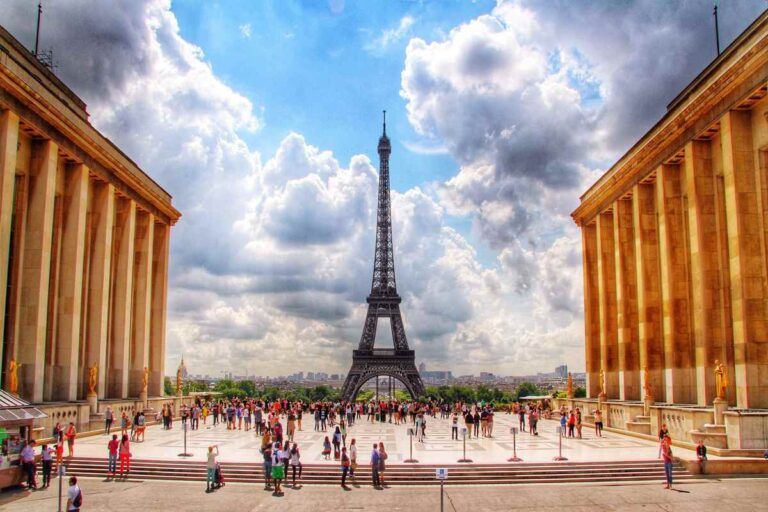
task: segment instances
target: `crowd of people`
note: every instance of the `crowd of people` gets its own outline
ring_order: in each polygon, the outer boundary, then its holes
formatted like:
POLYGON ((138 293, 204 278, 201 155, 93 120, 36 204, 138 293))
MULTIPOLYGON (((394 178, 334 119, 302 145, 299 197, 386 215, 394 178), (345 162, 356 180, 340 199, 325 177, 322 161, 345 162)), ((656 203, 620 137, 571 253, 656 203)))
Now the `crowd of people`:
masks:
MULTIPOLYGON (((323 441, 321 457, 339 463, 342 488, 349 490, 348 479, 355 479, 359 463, 369 463, 372 485, 377 488, 385 487, 388 454, 383 442, 373 443, 369 456, 364 461, 355 438, 350 435, 350 428, 360 421, 411 425, 409 431, 417 442, 424 442, 427 434, 427 423, 438 416, 450 425, 451 439, 457 441, 464 437, 493 438, 495 414, 504 413, 516 416, 520 431, 537 437, 539 419, 559 416, 560 434, 565 437, 582 439, 582 412, 579 407, 552 411, 547 402, 516 403, 502 409, 491 403, 452 403, 391 401, 349 402, 318 401, 309 403, 285 400, 236 399, 198 400, 191 404, 181 406, 178 416, 183 428, 193 430, 206 426, 253 432, 260 440, 259 451, 263 464, 265 489, 281 495, 284 485, 299 486, 302 476, 302 455, 294 434, 303 429, 303 419, 309 416, 314 432, 328 432, 323 441)), ((124 411, 119 418, 120 435, 111 433, 116 428, 114 412, 108 407, 105 413, 104 435, 111 436, 107 444, 107 473, 109 478, 129 475, 131 463, 131 442, 144 440, 147 419, 140 410, 131 419, 124 411)), ((53 442, 41 447, 42 487, 50 485, 53 458, 62 463, 65 442, 69 457, 73 457, 77 431, 73 423, 65 427, 57 423, 53 430, 53 442)), ((206 491, 211 492, 224 485, 224 477, 218 458, 220 454, 218 444, 208 447, 206 466, 206 491)), ((663 460, 669 488, 672 484, 672 459, 671 439, 666 425, 662 425, 659 434, 659 458, 663 460)), ((26 473, 29 488, 36 488, 36 443, 32 440, 21 452, 21 463, 26 473)), ((164 406, 154 419, 166 429, 173 428, 174 412, 171 406, 164 406)), ((602 413, 598 409, 591 411, 596 437, 602 436, 602 413)), ((706 447, 700 442, 695 453, 703 468, 706 459, 706 447)))

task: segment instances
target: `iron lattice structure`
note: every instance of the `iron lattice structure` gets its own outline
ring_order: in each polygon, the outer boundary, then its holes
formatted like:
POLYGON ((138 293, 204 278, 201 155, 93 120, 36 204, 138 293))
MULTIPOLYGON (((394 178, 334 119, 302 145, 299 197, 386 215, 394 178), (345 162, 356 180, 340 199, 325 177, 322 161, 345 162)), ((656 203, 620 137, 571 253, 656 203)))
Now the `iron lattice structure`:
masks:
POLYGON ((401 298, 397 293, 392 235, 389 169, 389 157, 391 153, 391 145, 386 133, 386 118, 384 118, 383 133, 379 140, 378 151, 380 162, 375 252, 371 292, 367 298, 368 309, 358 349, 353 352, 353 361, 342 390, 342 400, 353 400, 365 382, 379 376, 390 376, 402 382, 412 397, 417 398, 425 395, 425 389, 415 364, 415 354, 409 347, 400 311, 401 298), (383 317, 389 318, 391 327, 394 349, 374 349, 374 343, 377 330, 378 319, 383 317))

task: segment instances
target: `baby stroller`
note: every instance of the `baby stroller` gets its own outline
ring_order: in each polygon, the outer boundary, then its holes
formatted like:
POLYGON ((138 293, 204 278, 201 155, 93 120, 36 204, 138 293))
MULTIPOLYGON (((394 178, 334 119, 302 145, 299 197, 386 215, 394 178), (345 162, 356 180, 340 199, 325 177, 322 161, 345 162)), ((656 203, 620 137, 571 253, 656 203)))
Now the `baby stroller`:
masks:
POLYGON ((222 472, 220 463, 216 463, 216 468, 215 468, 213 488, 216 489, 223 487, 225 485, 225 481, 222 472))

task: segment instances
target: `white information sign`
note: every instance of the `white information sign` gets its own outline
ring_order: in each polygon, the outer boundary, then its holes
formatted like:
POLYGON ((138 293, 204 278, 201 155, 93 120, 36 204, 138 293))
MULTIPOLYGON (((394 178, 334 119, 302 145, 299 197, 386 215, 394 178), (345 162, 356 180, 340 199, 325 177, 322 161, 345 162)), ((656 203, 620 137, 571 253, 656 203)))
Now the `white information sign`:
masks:
POLYGON ((448 469, 446 468, 437 468, 436 471, 436 479, 440 480, 444 480, 447 479, 448 475, 448 469))

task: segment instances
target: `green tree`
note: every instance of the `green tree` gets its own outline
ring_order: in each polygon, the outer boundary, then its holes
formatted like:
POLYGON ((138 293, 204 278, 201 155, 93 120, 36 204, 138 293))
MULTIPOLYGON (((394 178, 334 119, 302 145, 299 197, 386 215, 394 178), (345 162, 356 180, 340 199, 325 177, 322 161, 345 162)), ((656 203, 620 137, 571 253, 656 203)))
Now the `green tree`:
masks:
POLYGON ((174 386, 170 377, 164 377, 164 392, 165 396, 171 396, 175 395, 175 386, 174 386))
POLYGON ((576 387, 574 390, 574 398, 586 398, 586 388, 584 387, 576 387))
POLYGON ((522 382, 517 388, 515 392, 515 399, 517 402, 520 398, 530 396, 536 396, 544 394, 544 391, 535 384, 530 382, 522 382))
POLYGON ((256 393, 256 389, 255 384, 252 380, 242 380, 237 382, 237 387, 244 392, 246 396, 250 397, 254 397, 256 393))
POLYGON ((235 388, 236 386, 233 380, 229 379, 222 379, 217 382, 214 387, 215 391, 223 392, 228 389, 235 388))

